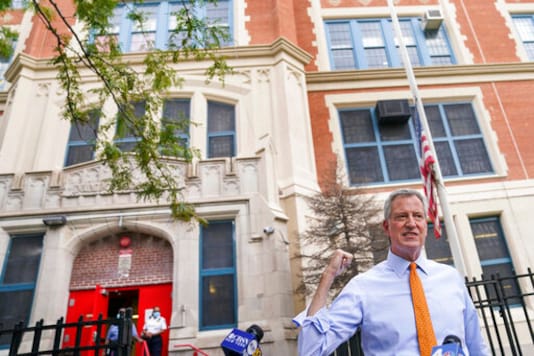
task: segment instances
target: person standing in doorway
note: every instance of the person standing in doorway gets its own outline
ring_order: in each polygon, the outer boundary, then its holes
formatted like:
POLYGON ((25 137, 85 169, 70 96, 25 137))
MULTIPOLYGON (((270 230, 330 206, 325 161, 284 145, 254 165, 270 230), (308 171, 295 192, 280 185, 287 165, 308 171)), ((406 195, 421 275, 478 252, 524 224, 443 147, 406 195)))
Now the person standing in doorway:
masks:
MULTIPOLYGON (((119 319, 124 318, 126 313, 126 308, 120 308, 116 316, 117 321, 111 324, 108 330, 106 335, 105 344, 109 346, 106 350, 106 356, 116 356, 118 353, 116 349, 119 336, 119 324, 118 326, 119 319)), ((132 341, 144 342, 144 341, 138 334, 137 329, 133 321, 131 325, 131 329, 132 341)))
POLYGON ((146 340, 150 356, 161 356, 162 348, 162 340, 161 333, 167 329, 166 319, 161 315, 159 306, 155 306, 152 310, 151 314, 145 322, 143 328, 142 337, 146 340))

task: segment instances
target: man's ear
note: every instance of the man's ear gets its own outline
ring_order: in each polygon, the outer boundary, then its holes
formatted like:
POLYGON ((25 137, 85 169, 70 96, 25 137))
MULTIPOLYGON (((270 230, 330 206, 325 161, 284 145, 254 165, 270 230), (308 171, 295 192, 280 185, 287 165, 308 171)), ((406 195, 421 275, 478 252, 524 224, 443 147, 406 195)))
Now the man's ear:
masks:
POLYGON ((384 220, 382 223, 382 226, 387 236, 389 236, 388 231, 389 231, 389 227, 388 220, 384 220))

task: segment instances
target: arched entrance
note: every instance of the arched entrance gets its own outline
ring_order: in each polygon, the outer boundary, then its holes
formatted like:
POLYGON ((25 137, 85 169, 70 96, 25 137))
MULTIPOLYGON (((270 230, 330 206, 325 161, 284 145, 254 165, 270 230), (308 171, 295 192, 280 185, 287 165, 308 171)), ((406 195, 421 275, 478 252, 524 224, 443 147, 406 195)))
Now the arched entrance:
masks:
MULTIPOLYGON (((128 307, 133 309, 133 318, 139 334, 144 324, 145 318, 154 306, 159 306, 162 314, 166 319, 169 326, 172 309, 171 295, 172 291, 173 253, 170 243, 164 239, 143 233, 128 231, 119 232, 94 239, 83 246, 74 260, 70 284, 70 290, 67 314, 67 322, 76 322, 82 315, 85 320, 96 320, 100 314, 105 318, 114 317, 120 307, 128 307)), ((85 330, 82 338, 84 343, 91 343, 94 339, 95 330, 85 330)), ((73 346, 76 335, 70 335, 67 329, 64 338, 64 345, 73 346)), ((167 354, 169 331, 162 334, 164 345, 163 354, 167 354)), ((142 355, 140 344, 136 353, 142 355)), ((105 338, 105 334, 100 337, 105 338)))

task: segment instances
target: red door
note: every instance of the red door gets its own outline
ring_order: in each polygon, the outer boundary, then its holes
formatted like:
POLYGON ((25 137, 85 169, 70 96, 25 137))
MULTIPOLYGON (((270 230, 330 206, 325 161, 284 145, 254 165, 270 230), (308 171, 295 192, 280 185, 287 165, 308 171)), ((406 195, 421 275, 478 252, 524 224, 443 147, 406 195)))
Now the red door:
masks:
MULTIPOLYGON (((97 320, 100 314, 104 319, 107 317, 106 313, 108 304, 107 295, 98 284, 95 289, 76 291, 70 291, 66 321, 68 323, 77 323, 81 317, 84 321, 97 320)), ((96 326, 84 326, 82 330, 80 346, 85 346, 94 345, 96 334, 96 326)), ((63 340, 64 347, 74 347, 76 342, 76 327, 65 328, 63 340)), ((101 339, 105 339, 106 328, 102 328, 101 333, 101 339)))
MULTIPOLYGON (((140 287, 139 290, 139 303, 138 307, 139 313, 139 321, 138 328, 141 333, 143 327, 147 311, 152 309, 155 305, 160 307, 161 314, 165 319, 168 327, 169 327, 172 308, 172 300, 171 296, 172 290, 172 286, 171 282, 166 284, 152 285, 140 287)), ((168 355, 168 350, 169 332, 168 330, 162 333, 163 344, 162 355, 168 355)), ((142 353, 138 353, 138 355, 142 355, 142 353)))
MULTIPOLYGON (((140 335, 144 324, 146 311, 151 309, 155 306, 160 306, 161 314, 166 320, 168 328, 169 326, 172 309, 172 283, 165 284, 141 286, 132 286, 116 288, 108 288, 107 291, 97 285, 95 289, 70 292, 66 323, 76 323, 82 315, 84 321, 91 320, 97 320, 100 313, 104 319, 114 316, 117 311, 118 307, 134 307, 134 314, 137 313, 137 329, 140 335), (128 305, 118 305, 122 302, 130 303, 128 305), (138 297, 137 308, 133 305, 138 297), (136 297, 131 297, 134 290, 136 297), (124 297, 127 293, 130 297, 124 297), (122 293, 122 298, 118 295, 122 293)), ((96 332, 96 327, 85 327, 82 331, 82 336, 80 345, 94 345, 94 339, 96 332)), ((63 343, 64 347, 73 347, 75 344, 76 332, 76 328, 67 328, 64 334, 63 343)), ((167 355, 168 349, 169 331, 162 333, 163 345, 162 355, 167 355)), ((135 349, 137 355, 143 355, 142 350, 142 344, 138 343, 135 349)), ((102 343, 105 338, 107 328, 102 328, 101 335, 102 343)))

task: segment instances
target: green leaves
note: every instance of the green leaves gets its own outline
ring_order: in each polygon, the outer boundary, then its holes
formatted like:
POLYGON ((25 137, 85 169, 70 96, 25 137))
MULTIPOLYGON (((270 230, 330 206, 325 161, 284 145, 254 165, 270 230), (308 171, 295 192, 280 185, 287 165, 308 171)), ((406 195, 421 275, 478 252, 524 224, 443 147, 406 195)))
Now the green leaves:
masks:
POLYGON ((11 57, 13 50, 14 45, 18 38, 18 33, 6 27, 0 27, 0 57, 7 59, 11 57))
MULTIPOLYGON (((57 0, 43 2, 32 0, 28 3, 50 33, 55 43, 56 55, 51 60, 58 70, 57 78, 65 94, 65 102, 63 116, 73 124, 86 122, 95 109, 101 114, 99 133, 95 142, 98 158, 111 169, 112 175, 109 183, 110 191, 135 191, 140 199, 155 201, 165 200, 171 209, 173 217, 187 221, 194 219, 202 223, 206 222, 195 213, 194 206, 186 202, 183 195, 183 177, 176 174, 175 165, 190 162, 199 155, 197 150, 188 146, 182 135, 175 134, 189 125, 189 121, 162 124, 161 115, 162 105, 170 90, 175 90, 181 86, 183 79, 174 67, 177 62, 184 60, 208 61, 206 76, 209 80, 216 76, 221 80, 231 71, 224 58, 218 55, 216 49, 229 38, 225 29, 209 23, 197 14, 199 8, 215 1, 186 0, 180 3, 184 6, 173 13, 176 28, 172 29, 167 50, 153 49, 144 55, 143 63, 130 63, 118 39, 118 22, 121 18, 117 11, 123 11, 142 35, 149 31, 149 14, 144 12, 145 7, 137 5, 144 1, 94 0, 75 0, 77 21, 82 23, 87 36, 75 32, 71 15, 62 12, 61 2, 57 0), (140 113, 137 103, 143 103, 144 111, 140 113), (90 88, 85 84, 89 77, 92 83, 90 88), (127 137, 129 142, 120 139, 127 137), (105 103, 107 110, 102 110, 105 103)), ((0 31, 0 56, 8 57, 17 34, 5 28, 0 31)), ((0 0, 0 9, 7 9, 7 0, 0 0)), ((146 45, 154 44, 147 38, 146 45)))

